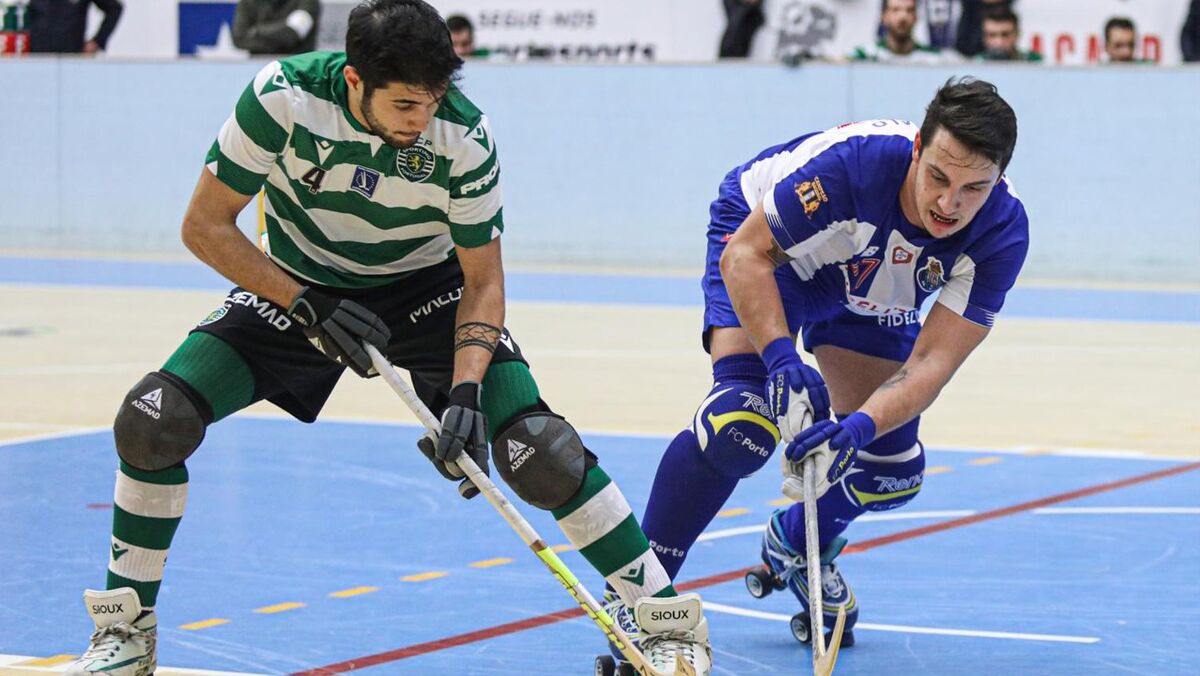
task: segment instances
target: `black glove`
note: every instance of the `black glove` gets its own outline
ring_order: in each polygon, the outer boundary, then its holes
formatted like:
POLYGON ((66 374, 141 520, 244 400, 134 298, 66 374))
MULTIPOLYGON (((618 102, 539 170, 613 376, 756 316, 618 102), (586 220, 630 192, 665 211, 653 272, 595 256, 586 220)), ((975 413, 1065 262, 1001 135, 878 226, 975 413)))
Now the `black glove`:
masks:
POLYGON ((313 345, 328 357, 339 364, 347 366, 363 378, 375 374, 370 357, 361 343, 369 343, 384 352, 391 337, 390 331, 380 318, 360 304, 344 299, 335 299, 305 286, 288 309, 288 315, 303 327, 304 333, 313 345))
POLYGON ((449 397, 449 404, 441 417, 441 432, 435 441, 431 433, 418 440, 418 447, 425 456, 430 459, 441 474, 450 480, 463 479, 459 486, 459 492, 466 499, 472 498, 480 492, 465 476, 455 461, 464 450, 484 473, 488 474, 488 448, 486 438, 486 422, 480 407, 481 384, 466 380, 452 388, 449 397))

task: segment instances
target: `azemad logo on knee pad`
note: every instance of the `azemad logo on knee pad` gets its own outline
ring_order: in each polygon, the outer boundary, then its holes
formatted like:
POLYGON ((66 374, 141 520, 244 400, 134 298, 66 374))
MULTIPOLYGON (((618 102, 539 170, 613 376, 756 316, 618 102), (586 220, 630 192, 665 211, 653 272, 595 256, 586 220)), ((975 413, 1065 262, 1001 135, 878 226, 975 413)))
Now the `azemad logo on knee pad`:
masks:
POLYGON ((161 415, 161 410, 162 388, 157 388, 130 402, 134 407, 156 420, 160 419, 161 415))

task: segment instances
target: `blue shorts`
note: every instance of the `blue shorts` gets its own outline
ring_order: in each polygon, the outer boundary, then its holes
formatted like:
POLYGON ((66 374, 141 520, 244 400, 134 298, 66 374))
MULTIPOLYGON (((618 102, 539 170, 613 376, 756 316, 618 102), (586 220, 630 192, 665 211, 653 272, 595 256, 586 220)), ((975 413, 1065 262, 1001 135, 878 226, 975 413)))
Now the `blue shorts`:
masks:
MULTIPOLYGON (((849 310, 845 304, 844 288, 832 282, 831 276, 821 277, 809 282, 802 281, 788 265, 778 267, 775 273, 790 333, 800 333, 805 349, 810 352, 819 345, 832 345, 871 356, 904 362, 911 352, 920 328, 916 312, 900 321, 895 318, 860 315, 849 310)), ((708 352, 712 327, 741 327, 719 269, 719 261, 729 238, 749 215, 750 211, 740 188, 739 173, 736 169, 728 174, 720 185, 718 198, 711 205, 705 270, 702 282, 705 301, 703 343, 708 352)))

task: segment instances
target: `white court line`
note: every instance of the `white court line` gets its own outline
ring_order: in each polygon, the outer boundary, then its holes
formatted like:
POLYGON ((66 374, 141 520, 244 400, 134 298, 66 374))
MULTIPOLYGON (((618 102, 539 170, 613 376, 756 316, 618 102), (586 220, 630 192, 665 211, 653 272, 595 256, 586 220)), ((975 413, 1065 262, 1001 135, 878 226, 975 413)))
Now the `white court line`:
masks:
MULTIPOLYGON (((50 667, 42 667, 23 665, 18 665, 17 663, 39 658, 29 656, 0 654, 0 676, 17 676, 25 674, 53 674, 66 672, 67 663, 50 667)), ((156 676, 264 676, 261 674, 181 668, 171 668, 159 666, 155 672, 156 676)))
MULTIPOLYGON (((944 510, 942 511, 917 511, 905 513, 871 514, 865 514, 857 519, 856 522, 873 521, 889 521, 927 519, 968 516, 977 513, 973 510, 944 510)), ((765 524, 731 528, 705 532, 698 537, 696 541, 704 541, 754 533, 761 534, 765 528, 765 524)))
POLYGON ((77 429, 51 433, 39 434, 7 440, 0 440, 0 447, 71 437, 75 436, 79 436, 106 431, 111 431, 111 427, 82 427, 77 429))
MULTIPOLYGON (((1097 643, 1102 639, 1095 637, 1006 632, 949 628, 941 628, 865 623, 855 623, 854 631, 863 630, 915 634, 922 634, 1016 640, 1089 644, 1097 643)), ((762 612, 706 601, 703 606, 707 610, 740 616, 786 622, 790 622, 791 616, 783 614, 762 612)))
POLYGON ((1066 515, 1083 514, 1087 515, 1106 514, 1200 514, 1200 507, 1076 507, 1074 508, 1042 508, 1033 510, 1033 514, 1054 515, 1066 515))

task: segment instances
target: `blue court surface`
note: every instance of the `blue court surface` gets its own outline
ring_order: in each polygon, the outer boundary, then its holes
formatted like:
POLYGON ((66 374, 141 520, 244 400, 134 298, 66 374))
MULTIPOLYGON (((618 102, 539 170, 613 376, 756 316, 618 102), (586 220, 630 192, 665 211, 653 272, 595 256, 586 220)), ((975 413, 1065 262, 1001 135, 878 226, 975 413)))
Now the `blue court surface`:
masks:
MULTIPOLYGON (((267 674, 588 674, 603 643, 596 628, 578 616, 556 622, 546 616, 573 608, 573 602, 484 500, 463 501, 415 450, 417 427, 329 421, 306 425, 282 419, 241 416, 213 426, 204 447, 192 460, 189 505, 172 550, 160 602, 160 665, 267 674)), ((932 450, 925 489, 904 509, 859 520, 848 533, 855 548, 839 560, 862 606, 856 646, 842 651, 837 674, 1200 674, 1200 464, 1162 459, 932 450)), ((80 592, 104 584, 115 458, 109 431, 0 444, 0 542, 4 564, 0 584, 0 653, 40 657, 79 653, 91 631, 80 592)), ((780 492, 775 462, 744 482, 686 563, 680 581, 702 585, 719 674, 809 674, 809 651, 791 637, 786 621, 799 605, 786 591, 755 601, 746 592, 739 572, 757 561, 760 532, 780 492)), ((584 434, 640 515, 666 438, 584 434)), ((522 510, 548 542, 566 542, 548 515, 525 506, 522 510)), ((565 551, 564 560, 596 594, 601 583, 576 552, 565 551)))

